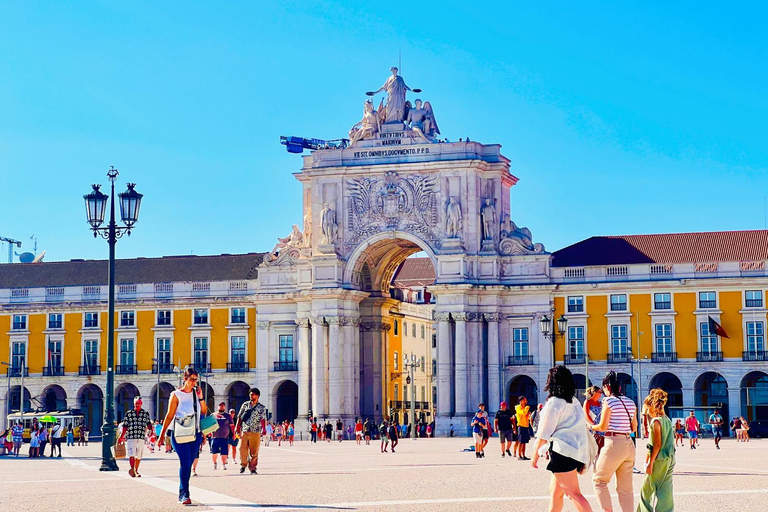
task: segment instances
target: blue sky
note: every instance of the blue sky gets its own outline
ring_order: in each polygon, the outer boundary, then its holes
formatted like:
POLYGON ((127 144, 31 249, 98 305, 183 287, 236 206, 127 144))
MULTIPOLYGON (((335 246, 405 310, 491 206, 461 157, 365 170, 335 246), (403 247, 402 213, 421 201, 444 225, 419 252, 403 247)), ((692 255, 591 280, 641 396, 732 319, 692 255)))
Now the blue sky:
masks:
POLYGON ((105 183, 109 164, 120 169, 120 189, 129 180, 145 195, 141 218, 132 237, 118 243, 118 257, 232 253, 268 250, 301 219, 301 188, 293 176, 302 161, 279 146, 279 135, 341 138, 359 118, 365 91, 379 88, 402 52, 402 75, 431 102, 444 136, 501 144, 519 182, 512 190, 512 218, 552 251, 593 235, 764 228, 764 198, 768 191, 768 127, 766 8, 760 4, 591 2, 587 5, 514 2, 481 4, 474 2, 68 2, 0 1, 0 235, 21 239, 29 251, 33 233, 50 260, 106 257, 106 244, 88 233, 82 200, 91 183, 105 183))

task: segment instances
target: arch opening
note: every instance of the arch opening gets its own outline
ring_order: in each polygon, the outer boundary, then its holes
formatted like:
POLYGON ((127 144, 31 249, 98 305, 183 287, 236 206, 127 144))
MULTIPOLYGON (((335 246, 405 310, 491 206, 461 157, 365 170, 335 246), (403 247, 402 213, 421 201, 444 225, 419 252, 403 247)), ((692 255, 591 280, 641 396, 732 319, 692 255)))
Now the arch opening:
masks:
POLYGON ((84 415, 84 421, 90 434, 90 439, 101 438, 101 428, 103 420, 104 399, 102 391, 96 384, 86 384, 78 391, 78 403, 84 415))
POLYGON ((746 419, 748 423, 757 420, 768 420, 768 374, 761 371, 753 371, 744 376, 741 382, 741 402, 742 406, 741 415, 746 419))
POLYGON ((115 416, 118 422, 121 421, 127 412, 134 407, 134 398, 140 395, 138 388, 133 383, 123 383, 118 386, 115 393, 115 416))
POLYGON ((42 394, 42 405, 45 411, 53 412, 58 411, 64 411, 68 409, 67 404, 67 398, 65 390, 61 386, 53 384, 47 387, 42 394))
POLYGON ((653 376, 649 383, 649 390, 659 388, 668 393, 668 401, 664 412, 671 418, 684 416, 683 411, 683 397, 682 384, 679 378, 675 375, 669 372, 662 372, 653 376))
POLYGON ((159 385, 159 396, 158 393, 158 385, 153 386, 151 394, 154 405, 153 410, 149 412, 157 419, 162 420, 167 413, 170 396, 174 389, 173 385, 167 382, 161 382, 159 385))
POLYGON ((246 383, 242 381, 234 381, 229 386, 227 390, 227 396, 228 408, 234 409, 238 413, 242 404, 246 402, 249 398, 249 392, 250 386, 246 383))
POLYGON ((278 422, 287 421, 294 421, 298 415, 298 387, 296 383, 290 380, 286 380, 281 383, 277 389, 275 396, 276 403, 274 420, 278 422))
MULTIPOLYGON (((722 417, 726 419, 729 418, 728 384, 725 378, 717 372, 710 371, 702 374, 697 378, 694 386, 695 412, 698 419, 703 425, 707 425, 709 416, 717 409, 722 417)), ((726 420, 723 428, 725 433, 728 429, 728 425, 729 421, 726 420)))
POLYGON ((530 377, 526 375, 518 375, 512 379, 508 387, 507 403, 509 408, 513 410, 518 403, 521 396, 525 396, 527 398, 530 409, 532 411, 538 406, 538 388, 536 382, 530 377))

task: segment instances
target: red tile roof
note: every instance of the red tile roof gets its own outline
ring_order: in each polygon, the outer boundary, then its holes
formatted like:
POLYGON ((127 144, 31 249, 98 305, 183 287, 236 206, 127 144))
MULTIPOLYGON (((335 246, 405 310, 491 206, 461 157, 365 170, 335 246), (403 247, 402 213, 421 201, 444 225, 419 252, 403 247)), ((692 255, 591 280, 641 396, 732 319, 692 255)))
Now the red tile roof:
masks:
POLYGON ((768 230, 755 230, 751 231, 735 231, 661 234, 592 237, 555 252, 552 266, 556 267, 647 263, 679 263, 752 261, 768 259, 768 230))
POLYGON ((393 281, 395 287, 400 288, 414 288, 434 285, 436 277, 435 270, 431 260, 427 257, 415 257, 406 259, 396 272, 393 281))

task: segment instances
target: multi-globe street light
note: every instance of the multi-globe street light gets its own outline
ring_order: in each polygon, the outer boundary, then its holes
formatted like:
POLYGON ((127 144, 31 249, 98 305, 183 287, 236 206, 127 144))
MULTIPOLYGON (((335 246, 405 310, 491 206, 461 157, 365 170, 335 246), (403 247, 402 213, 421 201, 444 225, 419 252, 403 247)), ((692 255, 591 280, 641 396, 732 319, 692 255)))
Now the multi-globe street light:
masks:
POLYGON ((552 320, 545 314, 539 321, 542 335, 547 339, 550 339, 552 343, 552 367, 554 367, 556 359, 555 356, 555 346, 557 338, 563 338, 567 328, 567 324, 568 320, 562 315, 557 320, 557 333, 552 328, 552 320))
POLYGON ((142 195, 134 190, 135 184, 127 183, 128 190, 119 194, 121 220, 125 226, 117 226, 115 219, 115 181, 119 173, 114 167, 110 167, 107 176, 111 183, 111 195, 107 196, 100 191, 100 185, 92 185, 93 190, 84 196, 87 218, 95 237, 100 235, 107 240, 109 247, 107 358, 107 367, 105 416, 102 428, 102 463, 99 471, 115 471, 119 469, 112 453, 115 433, 114 416, 114 350, 115 328, 115 242, 125 234, 129 235, 138 218, 142 195), (106 227, 99 227, 103 224, 108 200, 110 209, 110 217, 106 227))

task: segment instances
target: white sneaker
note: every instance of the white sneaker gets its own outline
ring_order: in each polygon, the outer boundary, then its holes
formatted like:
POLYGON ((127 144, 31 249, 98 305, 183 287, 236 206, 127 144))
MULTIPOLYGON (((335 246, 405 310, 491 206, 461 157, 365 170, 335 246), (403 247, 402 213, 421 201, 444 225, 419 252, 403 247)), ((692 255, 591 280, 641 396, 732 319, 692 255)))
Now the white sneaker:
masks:
POLYGON ((225 463, 223 466, 223 470, 227 470, 227 467, 225 463))
POLYGON ((217 465, 218 464, 214 463, 213 468, 213 470, 216 470, 217 469, 217 465))

